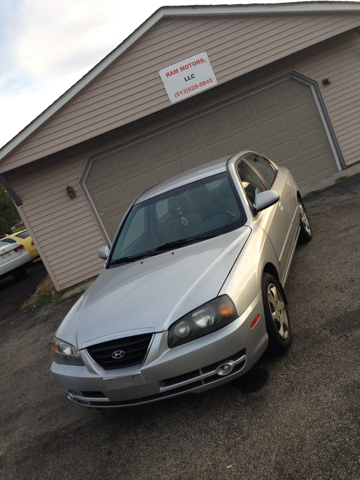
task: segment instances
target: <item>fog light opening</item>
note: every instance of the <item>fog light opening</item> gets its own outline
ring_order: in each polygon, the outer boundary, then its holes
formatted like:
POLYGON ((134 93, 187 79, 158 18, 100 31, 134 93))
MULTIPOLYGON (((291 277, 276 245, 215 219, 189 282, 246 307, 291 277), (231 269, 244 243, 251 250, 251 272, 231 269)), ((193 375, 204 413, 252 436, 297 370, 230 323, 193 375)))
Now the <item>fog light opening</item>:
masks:
POLYGON ((69 392, 66 392, 66 396, 69 401, 73 402, 75 399, 73 394, 69 392))
POLYGON ((233 371, 234 367, 234 363, 233 361, 229 361, 217 367, 216 372, 217 375, 221 376, 225 376, 229 374, 233 371))

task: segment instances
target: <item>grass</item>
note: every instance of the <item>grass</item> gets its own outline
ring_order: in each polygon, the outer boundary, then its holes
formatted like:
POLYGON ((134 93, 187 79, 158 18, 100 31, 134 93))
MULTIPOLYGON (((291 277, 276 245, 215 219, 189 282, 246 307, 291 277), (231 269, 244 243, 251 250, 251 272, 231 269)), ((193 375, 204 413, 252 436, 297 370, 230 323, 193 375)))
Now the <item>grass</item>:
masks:
POLYGON ((60 292, 57 292, 49 275, 39 284, 35 293, 27 300, 23 304, 20 308, 20 312, 26 312, 50 302, 54 305, 59 305, 70 299, 76 298, 82 295, 86 291, 82 289, 80 292, 77 292, 64 298, 62 297, 60 292))
POLYGON ((26 228, 25 226, 21 226, 19 227, 18 227, 11 231, 11 234, 13 234, 27 229, 26 228))
POLYGON ((315 195, 321 192, 321 190, 315 190, 311 191, 305 195, 308 196, 315 195))
POLYGON ((339 177, 335 180, 335 183, 338 183, 348 179, 349 178, 351 177, 347 175, 339 177))

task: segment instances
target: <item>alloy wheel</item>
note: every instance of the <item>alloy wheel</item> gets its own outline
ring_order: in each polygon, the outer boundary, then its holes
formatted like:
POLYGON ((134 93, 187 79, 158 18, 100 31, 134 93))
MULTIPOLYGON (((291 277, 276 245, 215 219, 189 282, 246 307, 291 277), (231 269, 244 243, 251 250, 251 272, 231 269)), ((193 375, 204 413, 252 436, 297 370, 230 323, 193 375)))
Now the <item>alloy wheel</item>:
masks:
POLYGON ((274 324, 280 337, 284 340, 288 339, 289 331, 289 323, 286 309, 285 304, 277 287, 271 282, 268 286, 268 301, 270 310, 274 324))

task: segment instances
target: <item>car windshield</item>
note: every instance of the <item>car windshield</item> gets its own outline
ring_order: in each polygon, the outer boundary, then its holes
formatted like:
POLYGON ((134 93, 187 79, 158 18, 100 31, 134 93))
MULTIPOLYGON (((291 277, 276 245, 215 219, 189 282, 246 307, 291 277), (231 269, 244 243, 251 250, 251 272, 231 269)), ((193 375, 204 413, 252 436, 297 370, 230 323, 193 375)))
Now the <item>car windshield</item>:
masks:
POLYGON ((122 226, 121 230, 116 239, 113 251, 109 262, 110 266, 133 261, 150 256, 159 254, 168 250, 180 247, 226 233, 241 227, 246 221, 244 210, 235 190, 231 185, 227 173, 225 172, 184 186, 174 189, 133 206, 122 226))

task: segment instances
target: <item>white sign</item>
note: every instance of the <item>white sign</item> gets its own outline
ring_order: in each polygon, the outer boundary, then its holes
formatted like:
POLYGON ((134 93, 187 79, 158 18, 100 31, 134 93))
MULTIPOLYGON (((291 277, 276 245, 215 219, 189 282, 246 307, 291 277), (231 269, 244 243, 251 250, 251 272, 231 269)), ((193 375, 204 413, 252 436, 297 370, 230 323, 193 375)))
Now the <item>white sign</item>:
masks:
POLYGON ((159 73, 171 103, 177 102, 199 93, 217 84, 217 81, 209 60, 207 54, 204 52, 160 70, 159 73))

